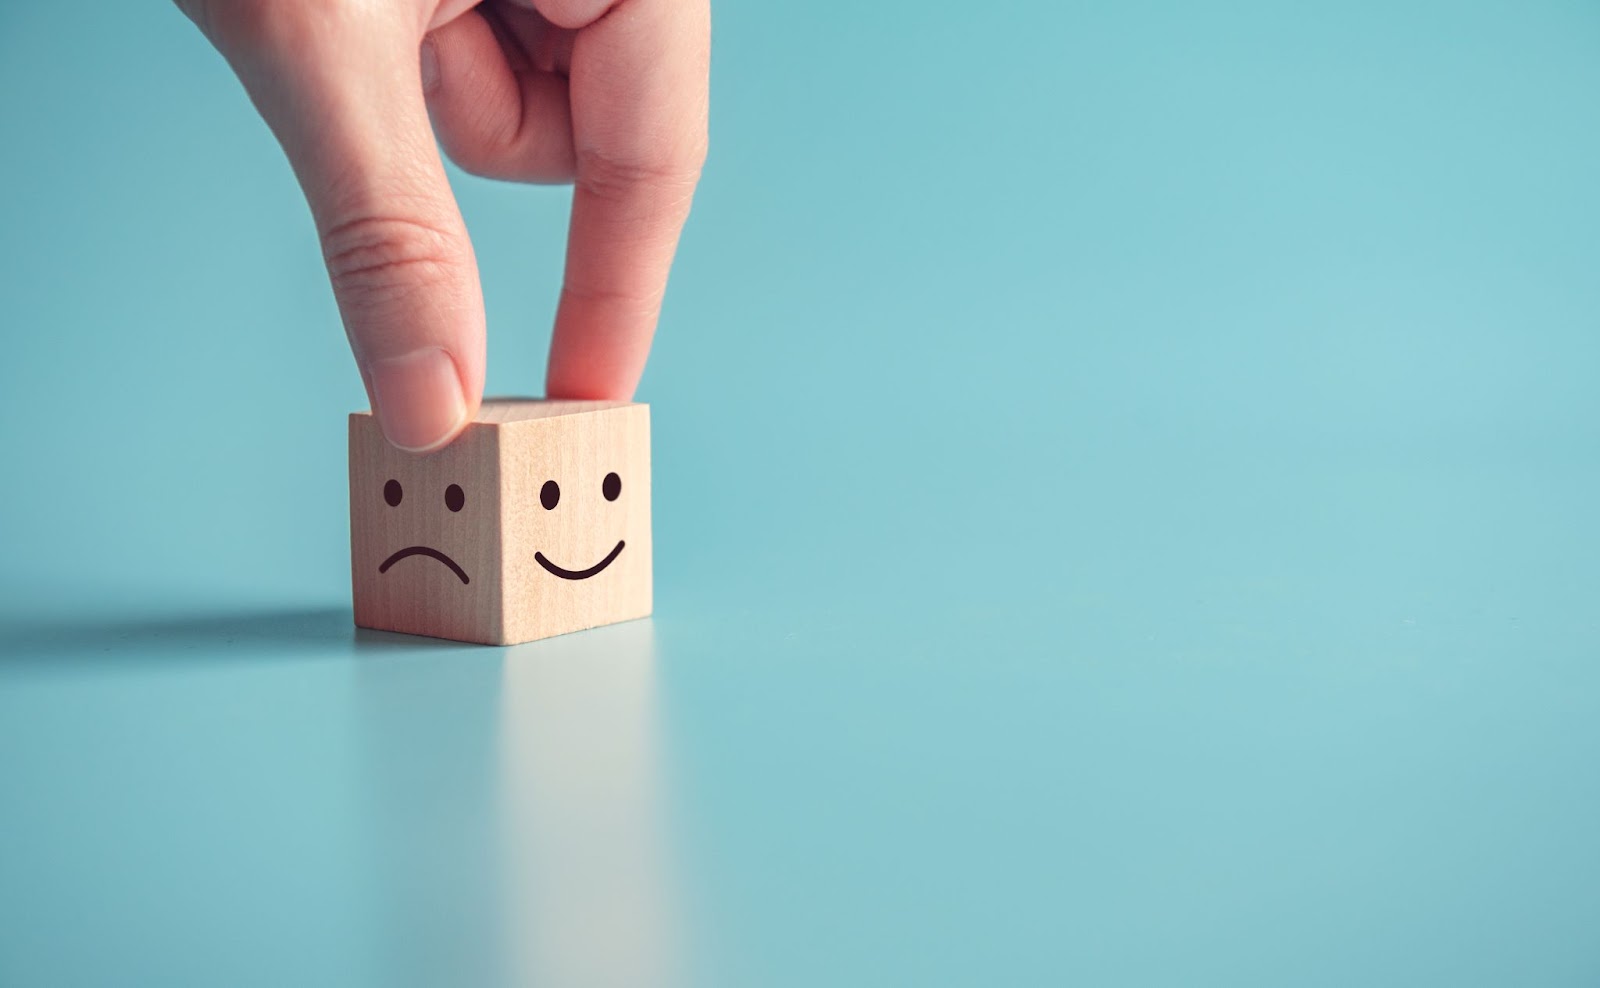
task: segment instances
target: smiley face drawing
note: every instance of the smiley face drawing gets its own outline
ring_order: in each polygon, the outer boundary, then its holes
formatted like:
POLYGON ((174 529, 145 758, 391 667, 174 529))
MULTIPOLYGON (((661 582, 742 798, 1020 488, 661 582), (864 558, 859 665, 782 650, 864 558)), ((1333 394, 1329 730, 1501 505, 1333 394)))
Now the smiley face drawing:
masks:
POLYGON ((487 400, 475 421, 450 446, 429 454, 411 454, 388 445, 370 414, 358 413, 350 418, 352 583, 357 626, 495 644, 524 641, 648 615, 652 607, 648 407, 629 402, 487 400))
MULTIPOLYGON (((626 546, 625 541, 619 539, 615 545, 600 561, 585 569, 575 571, 564 568, 549 561, 541 551, 535 551, 534 556, 536 562, 552 575, 565 580, 584 580, 598 575, 614 562, 626 546)), ((554 480, 548 480, 541 486, 540 501, 545 509, 553 510, 559 506, 561 494, 559 484, 554 480)), ((608 501, 616 502, 621 492, 621 479, 617 473, 611 472, 606 474, 602 484, 601 495, 608 501)))

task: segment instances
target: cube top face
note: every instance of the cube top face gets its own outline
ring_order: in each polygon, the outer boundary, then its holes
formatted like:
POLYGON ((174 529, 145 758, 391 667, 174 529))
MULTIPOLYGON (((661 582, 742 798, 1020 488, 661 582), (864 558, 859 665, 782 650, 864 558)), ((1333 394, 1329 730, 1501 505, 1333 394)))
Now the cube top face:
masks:
POLYGON ((631 402, 571 400, 554 400, 523 398, 487 398, 482 403, 475 422, 489 424, 505 424, 589 413, 633 406, 631 402))
POLYGON ((350 416, 352 572, 356 622, 359 626, 493 644, 509 644, 649 615, 652 603, 651 569, 649 407, 632 403, 493 400, 450 446, 429 454, 410 454, 390 447, 370 413, 350 416))

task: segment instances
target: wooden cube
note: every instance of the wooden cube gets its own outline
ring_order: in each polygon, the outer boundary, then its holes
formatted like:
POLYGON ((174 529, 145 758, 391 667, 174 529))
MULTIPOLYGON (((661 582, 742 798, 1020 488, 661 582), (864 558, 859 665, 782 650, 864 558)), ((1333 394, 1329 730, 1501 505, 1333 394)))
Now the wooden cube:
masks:
POLYGON ((369 412, 349 416, 352 568, 355 624, 362 627, 490 644, 518 643, 649 615, 652 609, 649 406, 618 401, 486 400, 474 422, 449 446, 429 454, 411 454, 390 446, 369 412))

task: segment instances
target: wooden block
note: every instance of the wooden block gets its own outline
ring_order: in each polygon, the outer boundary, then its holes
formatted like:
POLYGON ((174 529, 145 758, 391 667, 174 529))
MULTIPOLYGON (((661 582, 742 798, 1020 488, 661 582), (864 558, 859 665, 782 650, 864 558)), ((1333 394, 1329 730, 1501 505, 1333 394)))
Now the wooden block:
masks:
POLYGON ((649 615, 652 609, 649 406, 615 401, 486 400, 476 420, 447 448, 428 454, 405 453, 387 443, 371 413, 354 413, 349 419, 352 568, 355 623, 362 627, 490 644, 513 644, 649 615))

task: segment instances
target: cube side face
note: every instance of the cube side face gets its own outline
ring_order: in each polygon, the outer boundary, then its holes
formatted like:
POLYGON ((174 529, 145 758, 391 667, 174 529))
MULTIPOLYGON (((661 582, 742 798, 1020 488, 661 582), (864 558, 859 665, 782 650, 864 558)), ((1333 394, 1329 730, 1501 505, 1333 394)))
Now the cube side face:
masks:
POLYGON ((359 413, 349 417, 352 581, 355 623, 360 627, 491 644, 504 642, 503 591, 500 524, 501 504, 497 426, 472 425, 450 446, 430 454, 410 454, 389 445, 372 415, 359 413))
POLYGON ((502 546, 505 586, 506 641, 528 641, 649 615, 653 608, 649 406, 637 404, 501 426, 502 546))

